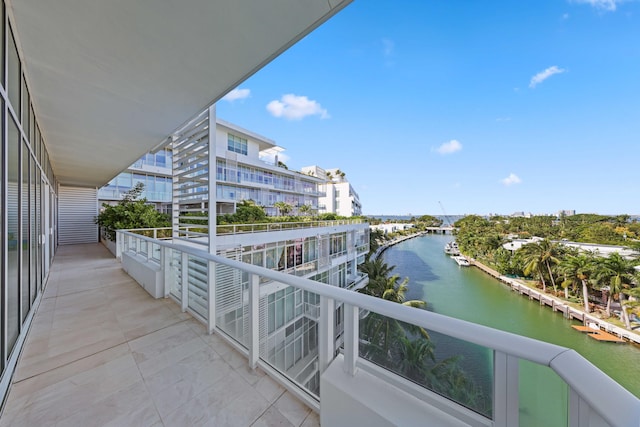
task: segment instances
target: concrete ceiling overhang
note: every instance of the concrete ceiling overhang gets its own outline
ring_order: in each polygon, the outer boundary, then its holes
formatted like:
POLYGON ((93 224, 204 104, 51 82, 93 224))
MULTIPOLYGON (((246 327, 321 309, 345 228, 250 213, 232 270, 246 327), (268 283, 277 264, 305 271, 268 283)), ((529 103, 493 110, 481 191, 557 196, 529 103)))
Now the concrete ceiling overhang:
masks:
POLYGON ((162 141, 188 119, 220 98, 348 4, 350 0, 57 0, 7 0, 7 8, 21 55, 32 101, 55 174, 62 185, 101 186, 162 141))

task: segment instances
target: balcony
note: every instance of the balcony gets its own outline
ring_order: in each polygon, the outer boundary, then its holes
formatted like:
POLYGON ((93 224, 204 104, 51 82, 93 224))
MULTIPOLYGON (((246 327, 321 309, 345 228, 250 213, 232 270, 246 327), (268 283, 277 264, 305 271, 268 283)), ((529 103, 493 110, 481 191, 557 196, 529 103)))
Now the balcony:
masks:
POLYGON ((214 425, 218 426, 261 425, 318 426, 318 415, 258 369, 250 369, 245 358, 217 335, 209 335, 205 327, 169 299, 153 299, 123 271, 119 262, 100 244, 62 246, 57 252, 42 302, 37 312, 20 359, 0 422, 0 426, 88 425, 214 425))
MULTIPOLYGON (((118 232, 118 253, 122 259, 134 258, 158 273, 164 298, 154 300, 123 271, 100 245, 62 247, 57 254, 46 290, 22 355, 0 425, 78 424, 90 418, 98 424, 139 425, 265 425, 318 425, 317 410, 325 425, 445 425, 510 426, 517 425, 618 426, 639 425, 640 405, 637 399, 576 353, 564 348, 363 295, 358 293, 212 255, 197 249, 126 232, 118 232), (455 396, 416 381, 367 354, 363 322, 374 315, 424 328, 470 345, 482 347, 491 371, 491 389, 486 411, 470 406, 455 396), (291 342, 279 340, 277 324, 273 335, 263 300, 265 283, 306 292, 318 298, 294 302, 302 317, 318 322, 307 353, 297 351, 293 333, 291 342), (538 369, 543 387, 551 375, 562 420, 559 424, 546 423, 549 402, 529 401, 519 381, 522 367, 538 369), (343 330, 343 347, 337 348, 335 330, 343 330), (335 308, 341 305, 345 317, 336 323, 335 308)), ((293 328, 293 320, 283 326, 293 328)))

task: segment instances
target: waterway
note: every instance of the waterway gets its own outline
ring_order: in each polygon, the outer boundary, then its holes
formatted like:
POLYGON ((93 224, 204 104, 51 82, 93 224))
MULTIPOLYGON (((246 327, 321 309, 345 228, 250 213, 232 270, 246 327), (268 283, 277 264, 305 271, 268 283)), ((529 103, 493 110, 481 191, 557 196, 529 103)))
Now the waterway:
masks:
MULTIPOLYGON (((569 325, 580 323, 565 319, 562 314, 518 294, 505 285, 476 268, 461 268, 443 252, 444 245, 454 237, 447 235, 429 235, 408 240, 388 249, 383 256, 386 263, 396 266, 394 273, 410 279, 407 299, 417 299, 427 301, 427 310, 570 348, 575 350, 635 395, 640 397, 640 374, 636 368, 640 357, 640 347, 630 344, 601 343, 573 329, 569 325)), ((551 422, 556 426, 559 418, 566 417, 566 385, 549 369, 525 362, 520 364, 521 416, 521 425, 535 425, 541 422, 551 422)), ((486 392, 490 394, 492 357, 491 352, 473 345, 435 334, 433 338, 435 342, 438 356, 462 355, 462 366, 486 392)))

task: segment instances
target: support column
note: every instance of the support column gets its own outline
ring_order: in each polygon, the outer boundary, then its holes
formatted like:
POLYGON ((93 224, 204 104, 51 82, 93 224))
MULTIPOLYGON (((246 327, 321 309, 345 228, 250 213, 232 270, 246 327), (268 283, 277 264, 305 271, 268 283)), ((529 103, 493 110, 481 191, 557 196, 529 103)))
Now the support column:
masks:
POLYGON ((333 359, 335 352, 335 335, 334 330, 335 320, 335 301, 329 297, 320 296, 320 313, 318 323, 318 347, 319 369, 320 375, 324 372, 333 359))
POLYGON ((494 351, 494 380, 493 409, 494 425, 497 427, 506 427, 519 425, 519 362, 518 358, 498 351, 494 351))
POLYGON ((351 376, 355 375, 356 371, 356 365, 359 355, 359 308, 355 306, 346 303, 343 305, 344 309, 344 371, 351 376))

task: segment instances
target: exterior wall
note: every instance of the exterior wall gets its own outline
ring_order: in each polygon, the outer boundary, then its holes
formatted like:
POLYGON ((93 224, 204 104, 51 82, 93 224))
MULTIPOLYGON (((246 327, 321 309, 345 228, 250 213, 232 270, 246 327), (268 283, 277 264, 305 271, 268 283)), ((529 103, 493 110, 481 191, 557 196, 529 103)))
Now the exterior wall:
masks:
POLYGON ((42 137, 30 97, 16 43, 5 12, 5 3, 0 1, 0 34, 6 35, 6 43, 0 44, 0 63, 6 65, 6 73, 0 73, 0 83, 5 90, 0 91, 2 113, 0 119, 0 285, 2 318, 0 332, 0 401, 4 398, 29 326, 33 312, 39 303, 48 274, 48 270, 56 248, 56 226, 57 184, 50 162, 46 144, 42 137))

